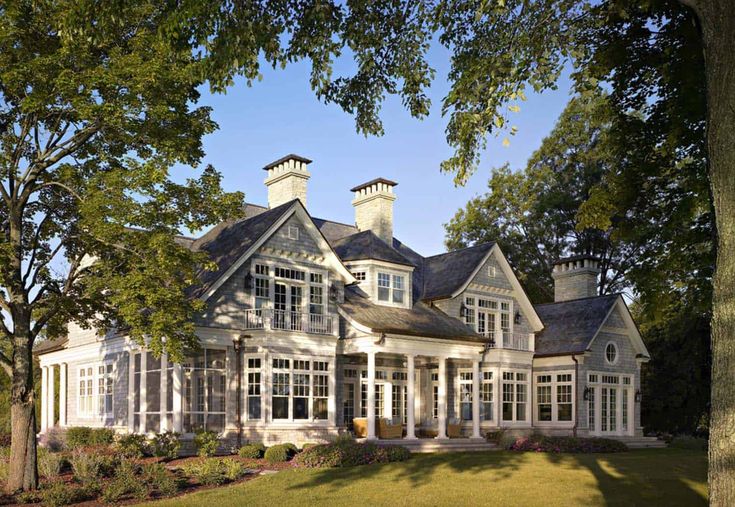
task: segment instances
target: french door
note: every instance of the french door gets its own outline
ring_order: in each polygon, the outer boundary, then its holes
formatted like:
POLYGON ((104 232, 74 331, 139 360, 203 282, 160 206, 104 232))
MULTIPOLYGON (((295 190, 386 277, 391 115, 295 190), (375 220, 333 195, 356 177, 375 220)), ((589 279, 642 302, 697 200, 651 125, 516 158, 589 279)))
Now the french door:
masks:
POLYGON ((302 304, 303 306, 303 288, 299 286, 280 283, 275 283, 274 298, 274 304, 273 327, 277 329, 285 329, 295 331, 301 331, 303 327, 302 304))
POLYGON ((634 406, 631 393, 631 388, 628 384, 621 386, 611 386, 603 385, 591 387, 588 397, 588 413, 590 433, 602 436, 619 436, 632 434, 633 424, 633 410, 634 406))
POLYGON ((616 434, 618 431, 618 419, 617 410, 618 388, 602 387, 600 388, 600 430, 602 434, 616 434))

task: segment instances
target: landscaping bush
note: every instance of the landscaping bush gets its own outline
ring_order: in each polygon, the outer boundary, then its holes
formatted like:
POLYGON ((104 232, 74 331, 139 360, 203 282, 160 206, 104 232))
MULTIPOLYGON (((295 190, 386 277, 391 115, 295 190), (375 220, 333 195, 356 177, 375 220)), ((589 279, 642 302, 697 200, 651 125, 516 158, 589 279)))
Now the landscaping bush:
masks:
POLYGON ((146 485, 149 491, 156 491, 160 496, 167 497, 175 495, 178 492, 179 486, 177 479, 163 465, 152 463, 143 465, 141 473, 141 479, 146 485))
POLYGON ((305 450, 320 444, 314 443, 304 443, 302 446, 302 451, 305 450))
POLYGON ((9 465, 10 447, 2 447, 0 450, 0 482, 4 483, 7 481, 9 470, 9 465))
POLYGON ((43 488, 40 494, 43 504, 52 507, 59 507, 69 505, 77 502, 83 499, 83 492, 77 487, 60 481, 56 481, 43 488))
POLYGON ((169 459, 173 459, 177 458, 181 447, 180 434, 175 432, 167 431, 166 432, 156 435, 153 440, 153 451, 155 456, 169 459))
POLYGON ((276 463, 288 461, 288 460, 291 455, 291 450, 286 446, 281 444, 270 447, 265 451, 264 456, 265 460, 271 463, 276 463))
POLYGON ((47 479, 55 479, 60 473, 65 460, 60 453, 55 453, 43 448, 38 448, 38 453, 37 458, 38 462, 38 471, 41 476, 47 479))
POLYGON ((323 468, 355 466, 376 463, 384 463, 396 461, 404 461, 410 458, 410 452, 402 446, 385 446, 381 447, 371 443, 342 442, 329 444, 316 445, 305 450, 294 458, 294 462, 299 466, 310 468, 323 468))
POLYGON ((498 437, 497 445, 503 449, 507 450, 511 450, 519 437, 503 432, 498 437))
POLYGON ((91 428, 85 427, 68 427, 65 436, 66 448, 72 450, 80 447, 89 446, 90 444, 91 432, 91 428))
POLYGON ((289 457, 292 457, 298 453, 299 451, 298 447, 295 444, 288 442, 280 445, 284 446, 289 454, 289 457))
POLYGON ((251 443, 242 446, 238 451, 238 455, 243 458, 258 459, 262 458, 266 451, 266 447, 261 443, 251 443))
POLYGON ((141 481, 137 476, 137 466, 132 460, 122 460, 115 471, 114 478, 106 484, 102 491, 101 499, 106 503, 116 503, 129 496, 142 501, 148 497, 149 491, 144 481, 141 481))
POLYGON ((597 438, 557 437, 552 436, 536 435, 532 435, 529 437, 520 437, 516 438, 515 443, 508 449, 515 451, 551 452, 558 453, 604 453, 621 452, 629 450, 624 443, 613 439, 597 438))
POLYGON ((486 440, 491 443, 500 444, 506 432, 502 429, 499 430, 487 432, 485 436, 486 440))
POLYGON ((96 445, 110 445, 114 442, 115 436, 115 431, 111 429, 107 428, 95 428, 91 430, 89 437, 89 445, 95 446, 96 445))
POLYGON ((127 434, 123 435, 118 435, 114 446, 117 451, 122 457, 131 459, 140 458, 150 453, 149 444, 145 436, 146 435, 134 434, 127 434))
POLYGON ((23 491, 16 494, 15 498, 19 504, 30 504, 42 502, 42 498, 40 492, 36 490, 36 491, 30 490, 32 491, 23 491))
POLYGON ((54 452, 63 451, 65 444, 65 430, 58 427, 53 427, 47 429, 44 433, 39 436, 38 443, 40 449, 42 447, 54 452))
POLYGON ((194 443, 197 450, 197 454, 202 457, 211 457, 216 454, 219 444, 218 434, 213 431, 198 430, 194 438, 194 443))
POLYGON ((185 474, 200 484, 205 485, 219 485, 239 479, 247 473, 247 469, 241 463, 229 458, 224 459, 208 459, 196 462, 192 462, 185 464, 182 468, 185 474))
POLYGON ((334 440, 335 445, 336 444, 345 444, 354 443, 355 441, 353 434, 348 432, 344 432, 346 433, 341 433, 336 436, 334 440))
POLYGON ((107 460, 106 458, 97 454, 88 453, 79 449, 74 451, 69 461, 71 465, 74 477, 78 481, 84 484, 87 484, 97 480, 101 475, 103 466, 107 460))

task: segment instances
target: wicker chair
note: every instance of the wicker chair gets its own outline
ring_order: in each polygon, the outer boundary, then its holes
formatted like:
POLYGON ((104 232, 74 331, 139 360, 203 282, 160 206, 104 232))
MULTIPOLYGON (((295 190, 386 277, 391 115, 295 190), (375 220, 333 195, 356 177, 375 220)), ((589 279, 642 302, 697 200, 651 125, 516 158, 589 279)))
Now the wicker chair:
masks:
POLYGON ((403 434, 403 428, 401 424, 392 424, 389 420, 384 418, 380 418, 379 421, 378 434, 379 438, 384 439, 398 439, 402 438, 403 434))
POLYGON ((447 424, 447 438, 460 438, 461 434, 461 421, 454 419, 450 419, 447 424))
POLYGON ((367 431, 368 425, 367 418, 353 418, 353 430, 355 437, 360 438, 367 438, 367 431))

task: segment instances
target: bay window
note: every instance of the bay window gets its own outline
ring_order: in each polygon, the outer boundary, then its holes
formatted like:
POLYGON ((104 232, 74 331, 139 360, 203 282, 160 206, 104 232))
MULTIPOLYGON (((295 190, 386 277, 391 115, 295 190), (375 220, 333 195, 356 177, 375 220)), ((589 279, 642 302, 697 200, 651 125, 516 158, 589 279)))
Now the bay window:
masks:
POLYGON ((328 415, 329 379, 328 372, 330 364, 326 361, 313 361, 297 359, 274 358, 272 362, 273 369, 272 376, 272 389, 271 396, 272 416, 273 420, 286 420, 327 419, 328 415))

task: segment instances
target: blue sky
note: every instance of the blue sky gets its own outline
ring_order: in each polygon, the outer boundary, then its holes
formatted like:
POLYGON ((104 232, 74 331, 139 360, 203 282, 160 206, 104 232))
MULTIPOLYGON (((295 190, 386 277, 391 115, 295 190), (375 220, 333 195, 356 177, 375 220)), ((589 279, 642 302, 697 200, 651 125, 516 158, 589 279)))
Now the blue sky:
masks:
MULTIPOLYGON (((351 187, 377 177, 385 177, 398 182, 394 214, 394 235, 423 254, 428 255, 444 251, 444 225, 471 197, 485 192, 487 180, 492 168, 509 162, 514 169, 522 168, 528 158, 549 132, 569 98, 569 80, 562 80, 558 90, 537 94, 529 93, 527 100, 512 120, 519 130, 508 147, 502 146, 502 138, 491 140, 478 171, 464 187, 455 188, 451 175, 439 172, 439 163, 452 153, 445 140, 446 119, 441 116, 441 101, 447 91, 448 55, 440 49, 431 51, 431 63, 438 73, 429 93, 433 103, 430 116, 422 121, 412 118, 402 107, 399 100, 389 98, 382 108, 385 136, 367 138, 356 132, 353 118, 334 105, 325 105, 317 100, 308 84, 309 64, 297 63, 284 70, 263 69, 263 80, 249 87, 241 80, 224 95, 204 94, 200 104, 213 107, 213 117, 221 128, 204 139, 206 155, 203 162, 213 164, 223 175, 224 189, 245 191, 247 201, 262 204, 268 203, 262 166, 291 152, 313 159, 307 206, 312 216, 354 224, 351 187)), ((176 177, 187 175, 191 169, 179 168, 176 177)))

